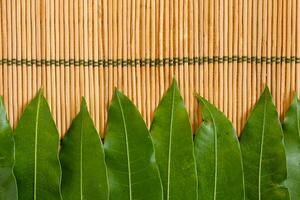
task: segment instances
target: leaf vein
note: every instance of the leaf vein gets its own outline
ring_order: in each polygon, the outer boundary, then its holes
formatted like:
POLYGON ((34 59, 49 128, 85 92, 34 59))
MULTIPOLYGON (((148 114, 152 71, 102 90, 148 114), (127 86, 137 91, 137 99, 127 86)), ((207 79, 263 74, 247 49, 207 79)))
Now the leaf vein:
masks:
POLYGON ((170 168, 171 162, 171 155, 172 141, 173 125, 174 108, 175 91, 175 87, 173 85, 172 98, 171 112, 170 123, 170 133, 169 137, 168 160, 168 168, 167 191, 167 200, 171 199, 170 198, 170 172, 171 166, 170 168))
POLYGON ((266 107, 267 103, 266 96, 264 96, 264 106, 263 119, 263 123, 261 139, 260 157, 259 160, 259 174, 258 179, 259 177, 258 184, 258 190, 259 200, 261 200, 261 179, 262 161, 263 152, 264 140, 265 129, 266 113, 266 107))
POLYGON ((37 196, 36 192, 37 188, 37 182, 36 184, 37 180, 37 151, 38 135, 39 118, 40 106, 41 96, 41 92, 38 97, 37 108, 36 116, 35 133, 35 143, 34 154, 35 152, 34 161, 34 195, 33 199, 36 200, 36 196, 37 196))
POLYGON ((128 168, 128 174, 129 190, 129 199, 132 200, 132 191, 131 170, 130 155, 129 151, 128 136, 127 127, 125 118, 123 109, 122 104, 120 100, 120 98, 117 92, 116 94, 116 98, 117 96, 118 103, 120 107, 123 123, 125 135, 126 145, 127 158, 128 168))

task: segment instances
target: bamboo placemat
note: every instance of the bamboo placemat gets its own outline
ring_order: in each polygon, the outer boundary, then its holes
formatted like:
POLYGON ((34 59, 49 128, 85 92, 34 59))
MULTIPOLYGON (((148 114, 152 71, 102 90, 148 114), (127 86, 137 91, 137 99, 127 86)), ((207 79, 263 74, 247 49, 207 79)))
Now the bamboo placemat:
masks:
POLYGON ((286 109, 294 92, 300 92, 300 0, 294 0, 89 0, 0 0, 0 93, 4 98, 11 123, 15 126, 25 105, 36 93, 39 88, 43 87, 59 130, 63 134, 79 109, 81 95, 85 96, 97 129, 102 133, 105 128, 108 107, 115 86, 120 88, 133 100, 149 125, 154 111, 161 97, 172 80, 174 75, 178 81, 194 128, 198 126, 200 118, 193 92, 198 92, 219 107, 233 122, 239 132, 243 126, 249 112, 266 84, 270 87, 276 104, 281 115, 286 109))

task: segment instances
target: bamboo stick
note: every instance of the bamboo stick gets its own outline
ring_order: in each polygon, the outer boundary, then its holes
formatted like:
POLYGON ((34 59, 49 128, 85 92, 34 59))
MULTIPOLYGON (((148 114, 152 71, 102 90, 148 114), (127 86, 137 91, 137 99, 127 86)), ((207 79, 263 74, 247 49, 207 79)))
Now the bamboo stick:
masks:
MULTIPOLYGON (((1 10, 0 17, 0 61, 1 59, 3 63, 3 61, 3 54, 2 47, 4 46, 4 42, 2 40, 3 35, 2 31, 3 33, 2 20, 2 15, 3 11, 2 13, 3 8, 2 1, 0 3, 0 12, 1 10)), ((0 65, 0 95, 3 96, 3 92, 4 88, 3 87, 4 83, 3 74, 3 64, 2 65, 1 67, 0 65)))
MULTIPOLYGON (((21 42, 21 32, 16 31, 17 28, 21 29, 21 23, 20 19, 21 19, 20 1, 12 1, 8 9, 8 18, 7 16, 8 24, 8 41, 9 39, 8 48, 8 58, 14 59, 12 58, 16 57, 17 59, 21 59, 21 49, 22 51, 21 42)), ((12 114, 9 121, 17 121, 17 114, 19 110, 22 103, 22 82, 21 84, 22 78, 22 69, 17 67, 15 62, 8 69, 8 85, 9 95, 11 96, 8 107, 8 112, 11 112, 12 114), (16 105, 12 105, 14 101, 16 105), (21 95, 18 95, 18 90, 21 95)))

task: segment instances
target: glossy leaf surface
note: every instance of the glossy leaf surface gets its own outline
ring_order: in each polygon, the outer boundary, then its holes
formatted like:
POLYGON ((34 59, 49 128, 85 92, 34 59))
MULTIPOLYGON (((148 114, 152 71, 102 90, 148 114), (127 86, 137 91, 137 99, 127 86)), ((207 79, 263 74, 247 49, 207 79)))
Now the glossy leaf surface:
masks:
POLYGON ((202 97, 198 97, 198 101, 201 105, 202 117, 203 121, 197 132, 195 139, 195 155, 197 163, 197 172, 199 185, 198 186, 198 199, 205 200, 241 200, 245 199, 243 169, 241 153, 238 139, 235 131, 231 123, 224 115, 224 114, 202 97))
POLYGON ((18 199, 17 192, 17 186, 14 174, 13 175, 14 157, 14 141, 13 137, 12 130, 8 121, 2 97, 0 97, 0 199, 3 200, 16 200, 18 199))
POLYGON ((286 182, 289 189, 292 200, 300 199, 300 101, 295 97, 290 107, 286 113, 283 125, 285 147, 287 160, 287 180, 286 182))
POLYGON ((252 111, 243 131, 241 135, 241 147, 243 158, 245 178, 246 197, 250 200, 282 200, 289 199, 289 193, 287 189, 284 185, 287 176, 286 161, 283 139, 283 134, 277 111, 272 101, 272 98, 268 88, 266 88, 252 111))
POLYGON ((58 157, 59 145, 59 135, 49 109, 47 102, 42 93, 42 91, 39 91, 36 97, 28 104, 17 125, 15 132, 15 155, 16 161, 14 170, 17 181, 19 196, 19 200, 57 200, 61 199, 60 189, 61 171, 58 157))
POLYGON ((164 193, 164 199, 169 200, 197 200, 197 185, 196 164, 194 155, 193 140, 193 136, 189 119, 184 103, 175 80, 174 80, 172 85, 165 94, 161 100, 159 106, 155 112, 153 121, 151 127, 151 135, 152 135, 155 148, 156 158, 159 168, 163 185, 164 193))
POLYGON ((162 187, 157 166, 155 162, 154 150, 150 135, 145 123, 137 109, 130 100, 119 91, 115 91, 108 113, 108 122, 104 145, 109 180, 110 198, 112 200, 132 200, 136 199, 143 200, 158 200, 162 199, 162 187))
POLYGON ((104 152, 101 140, 95 128, 92 120, 89 114, 85 100, 83 98, 80 111, 73 121, 70 128, 64 137, 60 154, 60 158, 62 167, 62 195, 64 200, 96 200, 94 199, 104 200, 108 200, 108 187, 106 167, 104 159, 104 152))

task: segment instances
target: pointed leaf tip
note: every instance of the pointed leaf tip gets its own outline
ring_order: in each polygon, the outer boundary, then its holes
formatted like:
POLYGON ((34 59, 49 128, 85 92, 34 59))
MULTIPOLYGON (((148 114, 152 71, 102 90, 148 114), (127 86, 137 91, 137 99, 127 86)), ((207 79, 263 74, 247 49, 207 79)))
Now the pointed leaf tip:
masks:
POLYGON ((44 91, 43 87, 41 87, 36 94, 34 98, 46 100, 44 101, 47 101, 44 95, 44 91))
POLYGON ((38 91, 39 92, 36 94, 41 95, 43 96, 44 94, 44 88, 42 86, 38 91))
POLYGON ((177 81, 175 77, 174 76, 172 82, 171 87, 178 87, 178 85, 177 81))
POLYGON ((114 87, 114 92, 117 93, 122 93, 122 92, 118 87, 114 87))
POLYGON ((293 101, 292 99, 292 104, 298 104, 296 103, 300 102, 298 97, 297 94, 294 94, 293 101))
POLYGON ((270 90, 268 86, 266 85, 263 91, 263 94, 270 96, 272 96, 270 90))
POLYGON ((209 101, 202 96, 198 94, 196 94, 196 96, 198 103, 200 103, 202 107, 204 104, 205 103, 209 103, 209 101))
POLYGON ((85 97, 82 97, 81 100, 81 109, 87 109, 87 103, 85 97))
POLYGON ((258 101, 263 100, 263 99, 268 100, 266 99, 273 101, 273 98, 270 90, 268 86, 265 86, 265 87, 261 95, 262 96, 260 96, 258 101))
POLYGON ((122 91, 121 91, 116 87, 115 86, 114 90, 113 99, 114 97, 114 96, 119 95, 124 95, 122 91))
POLYGON ((201 101, 205 99, 205 98, 197 93, 196 92, 196 97, 198 101, 201 101))

